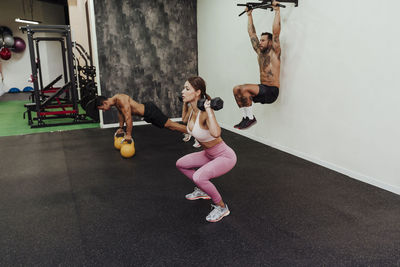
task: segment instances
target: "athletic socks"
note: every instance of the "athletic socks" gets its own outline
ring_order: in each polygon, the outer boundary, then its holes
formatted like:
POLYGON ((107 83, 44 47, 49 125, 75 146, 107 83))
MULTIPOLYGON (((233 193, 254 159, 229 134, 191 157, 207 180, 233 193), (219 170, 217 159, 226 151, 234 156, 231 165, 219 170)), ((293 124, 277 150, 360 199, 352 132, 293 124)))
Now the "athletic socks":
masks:
POLYGON ((251 121, 254 117, 252 110, 252 105, 248 107, 242 107, 244 108, 245 116, 246 117, 248 117, 251 121))
POLYGON ((241 107, 240 110, 241 110, 243 114, 243 118, 242 121, 235 125, 234 124, 234 128, 243 129, 250 127, 252 124, 256 123, 256 120, 253 114, 252 109, 252 105, 248 107, 241 107))
POLYGON ((241 109, 243 114, 243 118, 244 118, 248 117, 251 121, 254 117, 252 110, 252 105, 248 107, 243 107, 239 108, 241 109))
POLYGON ((247 114, 246 111, 246 107, 241 107, 240 110, 241 110, 243 114, 243 118, 246 118, 247 114))

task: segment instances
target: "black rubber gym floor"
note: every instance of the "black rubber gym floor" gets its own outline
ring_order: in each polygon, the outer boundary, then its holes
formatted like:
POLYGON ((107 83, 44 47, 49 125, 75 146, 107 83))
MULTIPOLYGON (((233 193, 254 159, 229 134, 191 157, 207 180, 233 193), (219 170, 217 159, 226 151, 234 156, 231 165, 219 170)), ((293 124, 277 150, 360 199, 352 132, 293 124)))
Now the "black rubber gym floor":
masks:
POLYGON ((175 168, 177 158, 195 150, 191 142, 185 144, 180 133, 159 129, 153 126, 134 127, 137 155, 131 159, 123 159, 113 147, 113 129, 92 129, 36 134, 0 138, 1 155, 0 202, 0 266, 400 266, 400 196, 355 180, 343 175, 256 142, 228 131, 223 131, 223 139, 237 152, 238 162, 232 171, 222 177, 213 180, 230 209, 232 214, 217 223, 209 223, 204 219, 210 210, 210 200, 187 201, 183 196, 193 190, 193 184, 175 168))

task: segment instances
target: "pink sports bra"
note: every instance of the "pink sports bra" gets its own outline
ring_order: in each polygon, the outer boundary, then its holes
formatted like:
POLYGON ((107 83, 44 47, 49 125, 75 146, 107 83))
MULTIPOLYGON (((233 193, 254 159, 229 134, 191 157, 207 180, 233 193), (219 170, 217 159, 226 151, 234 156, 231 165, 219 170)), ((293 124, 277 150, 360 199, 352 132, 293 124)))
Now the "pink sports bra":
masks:
MULTIPOLYGON (((207 142, 217 139, 211 135, 209 131, 209 130, 202 129, 199 124, 200 111, 199 111, 192 131, 191 132, 187 124, 187 129, 188 133, 195 137, 199 142, 207 142)), ((190 115, 188 120, 189 122, 191 118, 193 113, 193 109, 190 115)))

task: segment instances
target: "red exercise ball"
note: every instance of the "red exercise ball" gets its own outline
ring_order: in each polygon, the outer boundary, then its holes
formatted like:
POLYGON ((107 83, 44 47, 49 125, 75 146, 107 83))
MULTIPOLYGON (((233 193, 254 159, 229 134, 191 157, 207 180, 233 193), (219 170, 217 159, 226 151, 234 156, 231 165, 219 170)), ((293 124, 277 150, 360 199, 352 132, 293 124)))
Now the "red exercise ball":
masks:
POLYGON ((18 37, 14 37, 14 42, 13 51, 17 53, 20 53, 24 51, 26 47, 25 41, 22 38, 18 37))
POLYGON ((9 60, 11 57, 11 51, 7 48, 3 47, 2 49, 1 47, 0 53, 0 57, 4 60, 9 60))

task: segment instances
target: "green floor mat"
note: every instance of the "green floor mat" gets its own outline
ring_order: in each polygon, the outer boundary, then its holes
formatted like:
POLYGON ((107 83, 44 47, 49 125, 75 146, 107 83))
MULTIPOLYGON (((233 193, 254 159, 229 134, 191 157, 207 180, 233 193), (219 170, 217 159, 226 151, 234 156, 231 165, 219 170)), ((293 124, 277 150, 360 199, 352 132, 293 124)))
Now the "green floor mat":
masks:
MULTIPOLYGON (((0 102, 0 136, 7 136, 28 134, 35 133, 46 132, 59 131, 79 129, 92 128, 99 128, 99 123, 89 123, 69 125, 58 126, 54 126, 41 128, 29 128, 27 116, 23 120, 23 114, 27 109, 23 106, 28 101, 8 101, 0 102)), ((70 118, 65 118, 63 119, 56 119, 46 120, 46 123, 51 124, 51 123, 68 122, 73 120, 70 118)))

